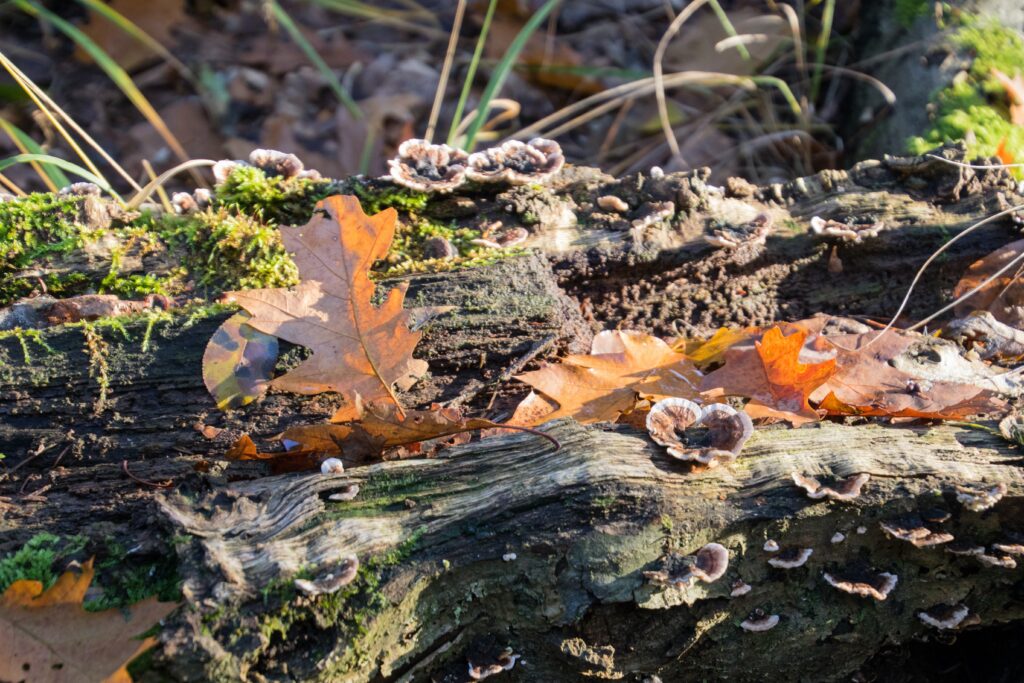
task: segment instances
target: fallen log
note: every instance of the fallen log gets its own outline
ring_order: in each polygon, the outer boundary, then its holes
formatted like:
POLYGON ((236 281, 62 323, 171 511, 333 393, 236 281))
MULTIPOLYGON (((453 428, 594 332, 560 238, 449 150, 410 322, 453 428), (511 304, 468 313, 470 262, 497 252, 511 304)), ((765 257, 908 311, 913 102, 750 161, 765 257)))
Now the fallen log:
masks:
MULTIPOLYGON (((152 675, 182 680, 466 680, 468 665, 503 667, 518 654, 508 680, 579 680, 583 677, 758 680, 775 671, 833 681, 870 668, 886 645, 932 637, 916 613, 944 603, 965 605, 983 630, 1021 618, 1011 599, 1020 590, 1019 571, 885 537, 879 522, 941 506, 949 511, 948 534, 989 546, 1022 531, 1017 452, 986 432, 960 427, 825 424, 804 430, 760 429, 736 466, 698 474, 678 469, 639 431, 553 425, 562 449, 528 436, 492 438, 458 447, 435 459, 382 463, 334 477, 299 475, 268 477, 260 464, 225 464, 218 459, 242 432, 259 439, 333 414, 337 399, 273 394, 241 410, 218 413, 203 384, 199 365, 207 340, 228 312, 204 307, 0 334, 1 552, 12 551, 40 532, 100 539, 133 549, 125 564, 146 572, 175 556, 185 604, 161 631, 161 648, 148 660, 152 675), (642 572, 659 572, 663 558, 690 555, 710 541, 730 551, 730 571, 715 583, 663 589, 648 583, 642 572), (810 501, 791 481, 792 472, 841 476, 864 472, 873 476, 861 497, 850 503, 810 501), (855 563, 900 577, 884 602, 840 593, 822 579, 855 563), (311 597, 295 588, 295 579, 321 580, 351 554, 361 563, 356 580, 336 593, 311 597), (989 512, 966 511, 956 500, 956 486, 1007 485, 1006 497, 989 512), (789 570, 773 568, 762 546, 769 537, 785 547, 815 549, 806 565, 789 570), (757 608, 780 617, 771 637, 738 626, 757 608), (361 487, 354 501, 330 501, 350 483, 361 487), (729 597, 738 578, 753 587, 745 597, 729 597)), ((442 400, 501 418, 525 389, 509 378, 536 361, 586 349, 595 328, 620 326, 667 333, 704 334, 723 324, 760 324, 825 312, 885 318, 895 310, 914 271, 935 248, 986 216, 1021 202, 1014 181, 1000 171, 975 171, 925 157, 871 162, 778 185, 711 187, 701 173, 611 179, 592 169, 570 169, 550 188, 523 188, 436 199, 424 209, 466 225, 498 221, 529 228, 534 256, 502 259, 478 268, 409 277, 409 305, 456 307, 430 322, 416 355, 429 361, 430 374, 403 397, 411 407, 442 400), (765 242, 716 249, 705 237, 751 224, 763 213, 775 227, 765 242), (875 236, 852 242, 807 233, 814 216, 853 226, 883 224, 875 236), (619 196, 626 212, 601 207, 600 197, 619 196)), ((923 316, 941 305, 968 264, 1011 239, 1016 224, 1010 214, 954 244, 924 280, 908 315, 923 316)), ((302 356, 301 348, 283 352, 279 370, 302 356)))

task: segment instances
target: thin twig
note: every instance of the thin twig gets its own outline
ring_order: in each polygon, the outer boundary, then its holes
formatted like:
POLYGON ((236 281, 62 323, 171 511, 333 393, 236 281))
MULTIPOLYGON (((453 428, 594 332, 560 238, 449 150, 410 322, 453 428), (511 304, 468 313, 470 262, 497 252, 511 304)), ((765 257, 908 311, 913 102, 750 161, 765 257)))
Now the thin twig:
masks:
POLYGON ((122 470, 124 474, 134 481, 143 485, 155 488, 164 489, 170 488, 173 484, 172 480, 156 483, 158 482, 152 482, 140 478, 130 472, 127 459, 122 461, 122 470))

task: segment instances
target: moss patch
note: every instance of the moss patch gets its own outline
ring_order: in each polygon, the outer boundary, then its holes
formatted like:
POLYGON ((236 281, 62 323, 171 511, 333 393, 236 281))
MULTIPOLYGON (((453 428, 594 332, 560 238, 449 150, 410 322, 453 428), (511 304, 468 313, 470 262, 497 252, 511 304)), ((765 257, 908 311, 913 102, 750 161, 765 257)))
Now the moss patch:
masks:
POLYGON ((970 69, 957 75, 952 84, 935 95, 933 102, 936 109, 932 126, 923 136, 912 138, 907 146, 912 153, 921 154, 941 144, 963 140, 968 142, 969 157, 994 157, 1002 144, 1003 150, 1018 161, 1024 158, 1024 128, 1010 123, 1007 96, 1001 85, 991 74, 995 68, 1012 77, 1018 73, 1024 73, 1024 39, 1016 31, 992 21, 973 20, 954 34, 952 41, 957 48, 969 50, 974 55, 970 69))
POLYGON ((61 562, 80 552, 85 547, 86 541, 85 537, 79 536, 64 538, 48 533, 41 533, 33 537, 19 549, 0 558, 0 594, 14 582, 23 579, 40 581, 46 589, 55 582, 60 573, 55 567, 61 562))

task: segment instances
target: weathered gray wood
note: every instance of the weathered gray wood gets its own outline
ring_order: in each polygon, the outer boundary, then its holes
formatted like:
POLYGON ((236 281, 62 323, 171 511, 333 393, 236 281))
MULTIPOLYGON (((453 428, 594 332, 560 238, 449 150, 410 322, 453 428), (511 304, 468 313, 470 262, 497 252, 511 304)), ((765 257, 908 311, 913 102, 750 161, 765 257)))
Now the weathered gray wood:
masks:
POLYGON ((164 632, 171 645, 162 665, 175 678, 263 676, 270 680, 464 680, 468 660, 510 647, 524 659, 504 680, 583 680, 588 675, 633 680, 657 674, 664 680, 845 680, 884 645, 930 635, 915 613, 943 602, 966 604, 986 625, 1024 616, 1024 605, 1009 598, 1021 585, 1020 571, 981 566, 975 559, 886 538, 878 522, 920 508, 944 507, 954 516, 940 527, 961 539, 991 544, 1022 525, 1024 481, 1013 452, 985 433, 953 427, 820 426, 758 431, 735 466, 689 473, 631 429, 606 431, 563 423, 550 428, 563 449, 530 435, 495 438, 455 448, 438 460, 383 463, 336 476, 311 475, 267 478, 225 486, 198 498, 169 493, 159 503, 172 530, 193 539, 180 547, 190 610, 164 632), (652 587, 642 577, 669 547, 687 554, 714 540, 730 551, 729 571, 721 580, 683 590, 652 587), (898 586, 884 603, 843 594, 825 583, 821 575, 861 561, 899 576, 898 586), (789 478, 793 471, 816 475, 872 474, 861 498, 849 503, 811 501, 789 478), (296 593, 288 578, 327 572, 349 554, 359 556, 365 568, 341 596, 308 598, 296 593), (955 485, 1005 482, 1008 495, 988 513, 970 512, 954 501, 955 485), (810 547, 815 552, 804 568, 773 569, 762 546, 769 537, 784 546, 810 547), (769 633, 745 633, 737 626, 757 607, 782 617, 779 625, 769 633), (329 502, 327 496, 354 482, 363 489, 353 502, 329 502), (404 545, 409 554, 393 567, 374 564, 372 559, 404 545), (736 578, 754 586, 746 597, 728 597, 736 578), (265 624, 284 622, 281 635, 267 635, 265 624), (842 544, 829 541, 837 531, 847 535, 842 544))

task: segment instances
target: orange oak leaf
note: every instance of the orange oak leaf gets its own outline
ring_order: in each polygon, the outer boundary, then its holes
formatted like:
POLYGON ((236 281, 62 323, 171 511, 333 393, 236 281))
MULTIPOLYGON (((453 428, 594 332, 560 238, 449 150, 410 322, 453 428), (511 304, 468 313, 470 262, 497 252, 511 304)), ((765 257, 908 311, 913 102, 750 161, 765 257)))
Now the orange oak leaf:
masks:
POLYGON ((363 213, 357 197, 337 194, 318 203, 316 216, 305 226, 281 229, 283 246, 292 253, 302 281, 292 289, 276 288, 233 292, 229 295, 253 316, 246 323, 257 330, 309 348, 313 354, 297 367, 269 383, 277 389, 302 394, 337 392, 347 401, 332 418, 335 423, 357 419, 356 395, 367 401, 387 401, 398 407, 392 385, 423 374, 427 364, 411 356, 422 335, 409 329, 409 312, 403 309, 405 285, 391 289, 378 307, 370 303, 376 289, 368 274, 373 263, 385 256, 395 233, 396 212, 391 208, 370 217, 363 213))
POLYGON ((1024 126, 1024 78, 1019 72, 1012 78, 998 69, 993 68, 992 71, 993 76, 1003 88, 1007 96, 1009 103, 1009 108, 1010 120, 1012 124, 1024 126))
POLYGON ((701 374, 685 356, 675 351, 659 338, 638 332, 606 331, 594 336, 591 355, 573 355, 535 371, 524 373, 516 377, 559 404, 557 409, 545 415, 531 414, 534 424, 564 417, 571 417, 582 423, 616 420, 621 413, 631 410, 639 397, 657 399, 667 397, 697 397, 701 374))
POLYGON ((102 681, 106 683, 131 683, 126 667, 129 662, 156 642, 155 638, 135 639, 176 608, 176 604, 159 602, 153 597, 129 607, 130 617, 123 610, 111 609, 101 612, 86 612, 81 604, 93 577, 93 564, 91 560, 83 564, 81 573, 66 572, 46 591, 38 580, 21 580, 13 582, 0 598, 0 680, 51 683, 76 683, 84 681, 102 681))
MULTIPOLYGON (((704 377, 700 388, 710 397, 730 395, 751 398, 745 409, 752 418, 775 417, 789 421, 796 426, 819 418, 808 402, 808 396, 836 371, 835 358, 826 358, 820 362, 804 363, 799 360, 809 333, 796 327, 790 335, 785 336, 780 328, 774 327, 765 332, 761 339, 752 344, 738 344, 725 352, 725 365, 704 377)), ((823 358, 827 348, 814 350, 823 358)))
POLYGON ((1005 405, 993 392, 978 386, 961 382, 927 380, 893 366, 892 361, 916 343, 925 339, 922 335, 889 329, 883 335, 876 331, 860 334, 837 335, 829 337, 837 352, 837 372, 811 394, 811 400, 819 402, 818 409, 833 415, 848 415, 956 419, 1001 410, 1005 405))

